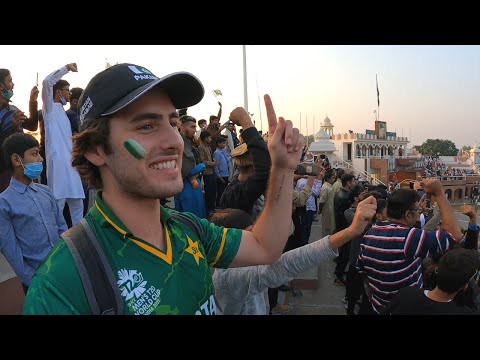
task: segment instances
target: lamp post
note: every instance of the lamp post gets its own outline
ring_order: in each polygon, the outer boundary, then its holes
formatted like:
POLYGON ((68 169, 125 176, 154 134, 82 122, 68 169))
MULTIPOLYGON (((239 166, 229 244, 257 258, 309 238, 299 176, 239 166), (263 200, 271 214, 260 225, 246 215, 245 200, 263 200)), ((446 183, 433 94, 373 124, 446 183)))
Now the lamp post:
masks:
POLYGON ((248 100, 247 81, 247 73, 246 54, 246 45, 243 45, 243 67, 244 87, 244 107, 247 112, 248 112, 248 100))

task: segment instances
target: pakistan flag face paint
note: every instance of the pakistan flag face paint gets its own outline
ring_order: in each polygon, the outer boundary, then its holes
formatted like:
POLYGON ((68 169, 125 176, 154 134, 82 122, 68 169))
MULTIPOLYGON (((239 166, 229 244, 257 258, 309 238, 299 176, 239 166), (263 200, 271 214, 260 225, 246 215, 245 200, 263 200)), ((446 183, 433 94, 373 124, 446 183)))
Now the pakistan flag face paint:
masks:
POLYGON ((136 159, 140 160, 144 159, 146 152, 146 150, 136 141, 132 139, 129 139, 124 142, 124 146, 130 154, 136 158, 136 159))

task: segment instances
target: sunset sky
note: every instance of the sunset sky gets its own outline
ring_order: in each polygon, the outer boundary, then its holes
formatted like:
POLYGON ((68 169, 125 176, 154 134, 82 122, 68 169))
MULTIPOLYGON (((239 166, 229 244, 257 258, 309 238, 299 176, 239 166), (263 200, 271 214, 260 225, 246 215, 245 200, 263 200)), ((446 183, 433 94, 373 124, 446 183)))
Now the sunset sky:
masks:
MULTIPOLYGON (((380 120, 387 122, 387 131, 412 138, 412 145, 420 144, 428 138, 451 139, 458 148, 480 141, 480 46, 423 46, 377 45, 373 46, 281 45, 247 45, 248 99, 248 111, 253 113, 257 128, 267 132, 267 124, 262 94, 270 94, 277 114, 291 120, 306 134, 318 131, 320 122, 328 115, 335 127, 334 133, 351 131, 364 133, 366 129, 374 129, 374 112, 377 108, 375 75, 378 74, 380 97, 380 120)), ((111 64, 127 62, 145 67, 159 77, 177 71, 190 71, 203 82, 206 93, 201 103, 189 109, 189 114, 199 119, 218 113, 218 104, 211 90, 221 89, 224 108, 222 120, 227 120, 229 114, 235 107, 244 105, 242 45, 210 45, 206 46, 168 45, 135 46, 131 45, 17 45, 1 59, 0 67, 11 70, 15 87, 12 102, 22 110, 28 111, 28 99, 38 71, 40 85, 46 75, 68 63, 77 62, 79 73, 68 73, 64 78, 74 87, 85 87, 91 77, 105 68, 105 58, 111 64)))

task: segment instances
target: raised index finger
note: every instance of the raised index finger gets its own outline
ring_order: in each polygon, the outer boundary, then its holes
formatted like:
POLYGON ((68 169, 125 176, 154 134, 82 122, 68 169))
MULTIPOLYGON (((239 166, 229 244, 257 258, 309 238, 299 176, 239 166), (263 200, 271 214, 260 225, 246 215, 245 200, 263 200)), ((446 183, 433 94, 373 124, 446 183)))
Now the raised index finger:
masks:
POLYGON ((269 134, 273 134, 275 131, 277 124, 277 119, 276 114, 270 97, 268 94, 264 95, 264 100, 267 114, 269 129, 269 134))

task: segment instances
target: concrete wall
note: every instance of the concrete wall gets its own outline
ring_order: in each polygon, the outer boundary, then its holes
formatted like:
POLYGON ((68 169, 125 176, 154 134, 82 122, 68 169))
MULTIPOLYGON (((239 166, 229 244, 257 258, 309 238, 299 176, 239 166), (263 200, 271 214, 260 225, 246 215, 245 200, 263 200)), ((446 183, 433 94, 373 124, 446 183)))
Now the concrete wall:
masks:
POLYGON ((370 159, 369 158, 370 162, 371 173, 374 173, 379 175, 379 180, 386 184, 388 183, 388 163, 387 159, 370 159))

